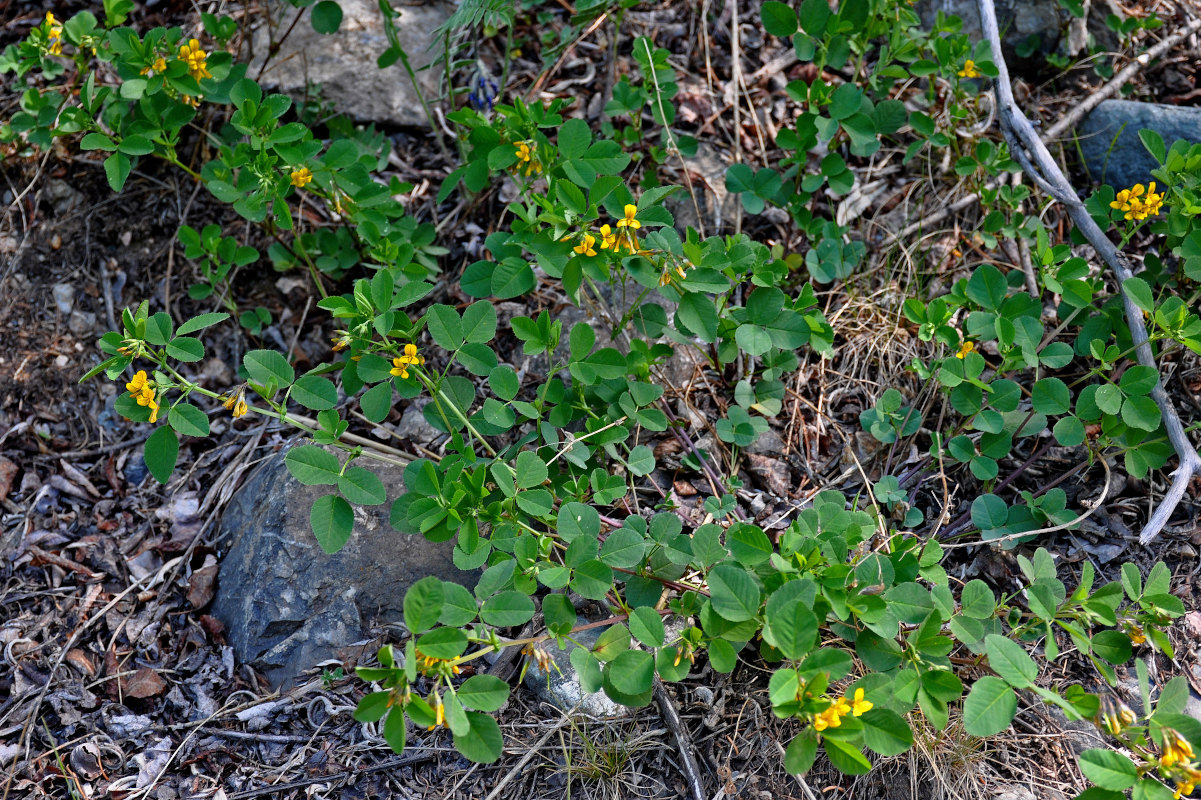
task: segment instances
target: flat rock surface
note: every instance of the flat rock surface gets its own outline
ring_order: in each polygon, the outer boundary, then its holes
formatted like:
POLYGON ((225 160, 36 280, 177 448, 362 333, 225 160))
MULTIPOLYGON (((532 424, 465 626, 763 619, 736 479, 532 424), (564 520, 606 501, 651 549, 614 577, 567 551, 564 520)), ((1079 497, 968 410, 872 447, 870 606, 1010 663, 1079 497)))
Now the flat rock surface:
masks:
MULTIPOLYGON (((338 111, 360 120, 389 123, 395 125, 428 127, 428 122, 410 79, 399 62, 381 71, 375 61, 389 46, 379 5, 367 0, 339 0, 344 16, 338 32, 326 35, 315 32, 309 20, 310 10, 303 10, 303 19, 293 28, 259 80, 265 85, 292 94, 304 94, 307 83, 320 83, 324 99, 332 102, 338 111)), ((448 19, 452 7, 439 1, 398 7, 400 15, 396 22, 398 39, 416 70, 434 61, 433 68, 416 72, 423 96, 434 99, 439 94, 441 49, 431 33, 448 19)), ((256 75, 271 44, 265 28, 257 30, 253 44, 258 57, 252 62, 249 75, 256 75)), ((289 8, 282 25, 285 31, 295 13, 289 8)))
POLYGON ((1086 169, 1093 180, 1119 189, 1154 180, 1150 172, 1159 165, 1142 144, 1138 134, 1144 128, 1158 131, 1168 148, 1177 139, 1201 143, 1201 108, 1186 107, 1121 100, 1108 100, 1101 103, 1086 118, 1077 131, 1086 169))
MULTIPOLYGON (((388 506, 356 507, 355 530, 348 544, 335 555, 324 554, 310 530, 309 511, 314 499, 329 492, 331 487, 302 485, 289 475, 282 452, 267 459, 235 494, 222 518, 223 552, 213 613, 226 627, 226 636, 241 661, 254 663, 275 686, 285 682, 326 659, 338 657, 338 650, 367 637, 373 620, 400 621, 405 590, 427 574, 473 586, 475 575, 458 570, 452 563, 453 542, 434 544, 420 537, 394 531, 388 522, 388 506)), ((356 463, 377 473, 389 490, 389 499, 396 497, 402 484, 403 469, 363 459, 356 463)))

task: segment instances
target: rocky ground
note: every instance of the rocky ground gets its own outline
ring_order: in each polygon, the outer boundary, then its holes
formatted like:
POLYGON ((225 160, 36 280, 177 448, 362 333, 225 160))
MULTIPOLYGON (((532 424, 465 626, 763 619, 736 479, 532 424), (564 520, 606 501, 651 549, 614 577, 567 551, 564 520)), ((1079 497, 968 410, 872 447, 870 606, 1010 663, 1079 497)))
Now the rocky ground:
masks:
MULTIPOLYGON (((385 641, 398 641, 397 604, 408 581, 450 567, 435 548, 378 557, 383 519, 360 518, 352 546, 331 561, 312 559, 307 528, 292 517, 303 490, 278 467, 290 428, 213 413, 211 437, 186 444, 179 471, 165 488, 150 478, 139 449, 149 432, 112 412, 117 385, 76 380, 96 359, 95 340, 125 307, 143 299, 182 312, 204 310, 185 296, 195 274, 174 239, 180 226, 215 222, 257 235, 185 176, 147 162, 119 196, 110 193, 98 162, 68 149, 3 161, 0 249, 0 797, 228 798, 283 797, 685 797, 679 737, 661 705, 622 714, 601 704, 574 715, 570 681, 556 678, 553 692, 529 677, 500 714, 507 749, 497 765, 473 766, 455 754, 444 731, 414 734, 404 756, 393 756, 377 728, 350 718, 364 685, 350 674, 385 641)), ((1097 744, 1089 726, 1068 724, 1037 703, 1022 708, 1013 734, 981 742, 954 724, 858 780, 819 764, 803 781, 784 774, 780 756, 793 731, 770 714, 763 666, 749 659, 728 677, 703 666, 667 694, 710 797, 815 798, 983 797, 1013 800, 1071 797, 1083 787, 1073 754, 1097 744)), ((885 383, 905 382, 904 367, 923 345, 880 309, 902 289, 881 280, 865 297, 824 296, 837 334, 838 357, 804 362, 774 427, 741 461, 741 504, 762 521, 783 514, 819 486, 855 491, 862 481, 855 462, 877 473, 889 455, 861 433, 857 417, 885 383)), ((652 34, 679 58, 681 124, 707 138, 686 168, 708 226, 731 231, 736 214, 722 186, 736 136, 747 151, 762 148, 753 127, 735 130, 732 102, 751 103, 768 131, 788 118, 780 87, 806 68, 752 24, 743 29, 745 97, 731 87, 729 6, 705 19, 696 3, 641 4, 627 15, 623 37, 652 34)), ((397 70, 385 91, 361 91, 381 41, 368 4, 347 4, 346 41, 321 54, 298 34, 265 77, 292 91, 318 79, 339 109, 374 123, 393 145, 386 171, 414 184, 412 212, 453 232, 447 264, 455 269, 487 233, 500 197, 438 208, 433 198, 448 167, 397 70)), ((1201 698, 1201 486, 1191 493, 1164 536, 1145 549, 1131 532, 1145 515, 1149 485, 1131 480, 1111 490, 1103 510, 1082 528, 1041 541, 1067 566, 1089 560, 1109 579, 1122 561, 1168 563, 1189 613, 1171 630, 1177 658, 1151 657, 1153 676, 1186 675, 1201 698)), ((1126 185, 1142 174, 1140 126, 1201 139, 1201 44, 1195 34, 1136 77, 1126 100, 1106 102, 1083 123, 1083 155, 1063 149, 1082 187, 1092 177, 1126 185)), ((239 305, 270 310, 272 322, 256 337, 231 327, 196 372, 213 391, 231 387, 241 352, 273 346, 310 365, 327 358, 332 321, 316 312, 307 280, 263 268, 235 280, 239 305)), ((565 3, 549 3, 521 21, 523 55, 514 64, 509 90, 582 97, 593 120, 613 71, 629 69, 628 53, 609 65, 611 26, 601 28, 544 66, 537 32, 566 27, 565 3)), ((840 214, 859 221, 879 267, 888 248, 880 230, 896 231, 954 201, 956 188, 897 170, 840 214)), ((1021 83, 1024 104, 1050 125, 1101 84, 1090 69, 1059 75, 1029 70, 1021 83)), ((352 430, 407 458, 437 451, 442 443, 415 406, 406 406, 377 427, 360 419, 352 430)), ((1012 36, 1038 37, 1040 52, 1064 52, 1080 34, 1053 2, 1019 3, 1012 36)), ((676 410, 701 440, 716 407, 692 363, 673 365, 676 410)), ((932 263, 948 263, 977 212, 969 206, 911 242, 932 263)), ((951 570, 1012 587, 1016 564, 1008 551, 966 549, 951 570)), ((651 476, 687 515, 712 491, 706 481, 681 466, 651 476)), ((20 0, 0 0, 0 47, 23 35, 45 11, 20 0)), ((195 24, 189 3, 139 4, 133 25, 195 24)), ((499 308, 503 321, 541 306, 583 323, 587 316, 542 292, 499 308)), ((785 215, 743 218, 744 230, 784 244, 794 237, 785 215)), ((1180 365, 1181 406, 1197 419, 1201 366, 1195 359, 1180 365)), ((1155 4, 1166 24, 1144 46, 1201 12, 1182 0, 1155 4)), ((1052 453, 1024 478, 1034 486, 1075 466, 1068 453, 1052 453)), ((1041 677, 1058 686, 1094 674, 1066 656, 1041 677)), ((417 41, 448 9, 431 6, 414 11, 407 34, 417 41)), ((0 119, 15 107, 8 75, 0 77, 0 119)), ((487 668, 517 683, 520 664, 502 661, 487 668)), ((477 57, 495 67, 499 42, 482 42, 477 57)), ((500 356, 520 367, 519 349, 511 336, 500 356)), ((246 22, 261 26, 264 10, 238 6, 246 22)), ((1118 691, 1133 701, 1132 676, 1123 675, 1118 691)), ((1095 495, 1095 487, 1076 485, 1073 500, 1095 495)), ((673 440, 656 453, 671 463, 673 440)))

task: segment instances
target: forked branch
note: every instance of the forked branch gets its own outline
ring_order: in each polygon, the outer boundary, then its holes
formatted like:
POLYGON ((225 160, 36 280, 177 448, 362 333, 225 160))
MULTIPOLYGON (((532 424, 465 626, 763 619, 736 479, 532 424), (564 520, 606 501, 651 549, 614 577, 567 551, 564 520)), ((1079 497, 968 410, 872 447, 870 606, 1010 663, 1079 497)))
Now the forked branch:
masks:
MULTIPOLYGON (((1133 276, 1127 259, 1092 218, 1061 169, 1015 101, 1009 76, 1002 52, 994 0, 978 0, 983 32, 991 47, 998 72, 994 85, 1001 128, 1014 157, 1037 186, 1064 206, 1075 225, 1117 277, 1138 363, 1157 369, 1142 313, 1125 287, 1125 282, 1133 276)), ((1201 475, 1201 457, 1189 439, 1179 416, 1160 380, 1150 394, 1161 410, 1165 431, 1180 461, 1168 490, 1140 533, 1140 543, 1147 544, 1158 535, 1182 499, 1191 479, 1201 475)))

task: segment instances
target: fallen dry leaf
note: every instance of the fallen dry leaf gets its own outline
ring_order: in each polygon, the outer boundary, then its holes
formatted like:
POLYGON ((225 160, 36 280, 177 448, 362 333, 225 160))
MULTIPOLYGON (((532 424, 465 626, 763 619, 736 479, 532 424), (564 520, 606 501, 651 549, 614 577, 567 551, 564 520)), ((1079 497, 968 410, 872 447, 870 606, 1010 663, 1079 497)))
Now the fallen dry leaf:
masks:
POLYGON ((218 566, 215 559, 212 555, 207 555, 202 567, 194 571, 190 577, 187 595, 188 602, 196 609, 200 609, 210 602, 214 593, 214 586, 217 576, 218 566))
POLYGON ((122 690, 125 696, 142 699, 161 694, 167 687, 165 680, 151 668, 140 668, 132 675, 121 679, 122 690))
POLYGON ((18 470, 17 465, 12 461, 0 455, 0 502, 7 498, 18 470))

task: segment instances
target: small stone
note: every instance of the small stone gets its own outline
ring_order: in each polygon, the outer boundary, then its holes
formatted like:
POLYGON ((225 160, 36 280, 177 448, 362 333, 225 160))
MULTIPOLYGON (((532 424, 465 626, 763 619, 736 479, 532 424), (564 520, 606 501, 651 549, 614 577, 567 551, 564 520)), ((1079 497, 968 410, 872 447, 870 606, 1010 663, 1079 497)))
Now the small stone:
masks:
POLYGON ((140 485, 149 473, 143 457, 140 452, 136 452, 128 458, 123 469, 123 475, 130 484, 136 485, 140 485))
POLYGON ((73 309, 75 294, 75 289, 72 284, 62 283, 57 283, 52 288, 52 296, 59 312, 63 315, 69 315, 73 309))
POLYGON ((55 367, 61 368, 65 368, 69 366, 71 362, 70 358, 65 355, 58 355, 54 360, 55 367))
POLYGON ((405 408, 400 421, 396 426, 395 434, 416 444, 427 445, 443 434, 427 422, 423 411, 425 404, 415 401, 405 408))
POLYGON ((51 238, 49 242, 51 249, 56 251, 62 248, 62 239, 61 235, 55 233, 51 238))
POLYGON ((71 313, 68 323, 69 330, 77 336, 84 336, 93 331, 96 327, 97 319, 95 313, 76 310, 71 313))
MULTIPOLYGON (((629 715, 628 709, 615 703, 601 691, 591 694, 585 693, 578 674, 570 660, 570 656, 576 645, 569 643, 567 649, 561 650, 551 643, 546 643, 544 647, 554 663, 549 675, 539 668, 532 658, 525 676, 525 684, 541 699, 565 711, 576 711, 595 717, 620 717, 629 715)), ((583 630, 573 634, 573 638, 582 646, 590 648, 594 646, 606 627, 583 630)))

